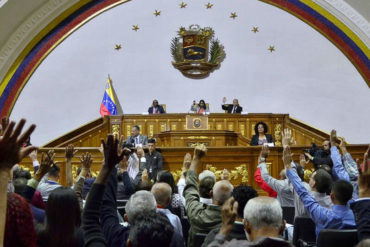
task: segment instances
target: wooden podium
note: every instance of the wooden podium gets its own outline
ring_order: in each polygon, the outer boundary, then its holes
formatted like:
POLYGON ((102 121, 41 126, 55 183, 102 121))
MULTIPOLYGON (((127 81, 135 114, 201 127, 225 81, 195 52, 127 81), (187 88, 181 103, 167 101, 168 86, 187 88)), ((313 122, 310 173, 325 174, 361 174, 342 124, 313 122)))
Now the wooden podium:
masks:
POLYGON ((208 116, 198 115, 186 115, 186 130, 208 130, 208 116))
POLYGON ((202 143, 207 146, 214 147, 233 146, 237 146, 238 142, 239 135, 233 131, 215 130, 189 130, 185 131, 168 131, 157 134, 155 136, 157 140, 157 145, 160 147, 191 147, 198 143, 202 143))

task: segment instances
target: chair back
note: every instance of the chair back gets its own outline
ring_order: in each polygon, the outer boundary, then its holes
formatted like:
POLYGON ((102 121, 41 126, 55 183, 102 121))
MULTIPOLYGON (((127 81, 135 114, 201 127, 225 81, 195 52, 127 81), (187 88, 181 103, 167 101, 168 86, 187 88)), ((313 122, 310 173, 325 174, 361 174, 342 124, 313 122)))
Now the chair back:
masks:
POLYGON ((319 234, 317 241, 317 247, 351 247, 355 246, 358 242, 357 229, 347 229, 343 230, 333 229, 323 229, 319 234))
POLYGON ((164 111, 166 111, 166 104, 158 104, 163 107, 164 111))
POLYGON ((283 215, 283 219, 287 221, 286 222, 290 224, 294 224, 295 210, 295 208, 293 207, 282 207, 283 215))
POLYGON ((202 233, 196 233, 193 240, 193 246, 196 247, 201 247, 207 235, 208 234, 202 233))
POLYGON ((293 245, 295 246, 299 246, 297 241, 302 240, 310 244, 316 242, 316 238, 315 229, 316 228, 315 224, 310 217, 302 216, 296 216, 294 220, 293 241, 293 245))

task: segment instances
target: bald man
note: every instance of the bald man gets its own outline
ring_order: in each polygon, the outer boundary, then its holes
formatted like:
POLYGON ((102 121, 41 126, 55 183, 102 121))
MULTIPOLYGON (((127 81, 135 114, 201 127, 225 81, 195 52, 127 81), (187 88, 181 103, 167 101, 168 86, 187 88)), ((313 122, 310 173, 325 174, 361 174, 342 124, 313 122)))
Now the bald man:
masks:
POLYGON ((186 200, 186 209, 190 225, 190 229, 188 241, 188 246, 193 247, 193 241, 195 233, 207 233, 220 226, 222 221, 221 216, 221 208, 225 201, 230 198, 233 190, 233 187, 228 180, 222 180, 215 183, 211 191, 212 205, 206 205, 200 202, 200 197, 197 179, 197 168, 200 162, 200 160, 205 154, 207 150, 203 144, 195 147, 193 159, 186 176, 186 186, 183 192, 186 200))
POLYGON ((174 214, 168 209, 167 208, 171 201, 172 191, 172 190, 169 184, 163 182, 159 182, 154 184, 151 190, 151 192, 154 196, 156 200, 157 206, 157 211, 162 213, 167 216, 167 217, 171 223, 174 228, 175 232, 177 232, 181 237, 182 239, 183 235, 183 234, 181 222, 178 216, 174 214))

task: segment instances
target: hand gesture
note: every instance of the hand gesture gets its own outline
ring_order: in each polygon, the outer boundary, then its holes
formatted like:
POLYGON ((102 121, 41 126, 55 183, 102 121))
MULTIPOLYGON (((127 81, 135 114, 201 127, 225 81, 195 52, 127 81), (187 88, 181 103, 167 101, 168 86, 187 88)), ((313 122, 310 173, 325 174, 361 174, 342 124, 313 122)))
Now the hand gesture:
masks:
POLYGON ((362 198, 366 197, 370 197, 370 167, 369 162, 370 144, 369 147, 365 153, 364 154, 364 160, 363 164, 364 166, 362 171, 361 167, 359 170, 360 174, 358 182, 359 192, 359 197, 362 198))
POLYGON ((37 161, 37 156, 38 158, 37 154, 37 150, 32 151, 29 155, 30 159, 33 161, 37 161))
POLYGON ((91 166, 92 162, 93 164, 93 159, 91 158, 91 154, 87 152, 85 155, 84 153, 80 159, 82 165, 82 169, 86 169, 89 170, 91 166))
POLYGON ((223 104, 225 104, 227 100, 226 97, 222 97, 224 98, 222 100, 223 104))
POLYGON ((145 168, 142 173, 142 180, 144 181, 148 181, 149 179, 149 175, 147 169, 145 168))
POLYGON ((282 140, 283 148, 284 148, 290 145, 294 142, 292 135, 292 133, 290 129, 285 129, 282 133, 282 140))
POLYGON ((65 158, 69 160, 71 160, 78 151, 79 150, 74 150, 74 146, 71 144, 69 144, 65 149, 65 158))
POLYGON ((184 172, 188 170, 191 164, 191 158, 192 158, 190 153, 186 153, 186 156, 185 154, 183 164, 182 171, 184 172))
POLYGON ((46 153, 43 152, 41 155, 41 161, 40 166, 36 173, 34 178, 38 181, 40 181, 45 174, 47 174, 50 169, 53 165, 55 165, 54 161, 55 155, 54 150, 50 150, 46 153))
POLYGON ((283 161, 286 169, 290 169, 291 168, 292 156, 291 151, 289 146, 288 145, 285 149, 284 147, 283 154, 283 161))
POLYGON ((102 138, 101 142, 103 147, 104 155, 104 165, 103 167, 108 169, 109 170, 113 169, 115 165, 119 163, 122 159, 124 155, 122 151, 120 155, 118 155, 118 151, 119 147, 118 146, 119 142, 116 138, 115 140, 113 136, 114 135, 108 134, 107 138, 107 142, 105 142, 102 138))
POLYGON ((9 124, 9 119, 7 117, 3 117, 2 120, 0 128, 0 136, 2 136, 6 128, 9 124))
POLYGON ((11 169, 13 165, 19 163, 22 159, 28 155, 33 151, 38 148, 34 146, 30 146, 22 148, 23 143, 26 141, 34 130, 36 126, 32 124, 21 136, 21 132, 24 126, 26 121, 25 119, 21 119, 15 128, 15 122, 11 121, 4 131, 2 137, 0 137, 0 169, 4 169, 9 170, 11 169))
POLYGON ((220 177, 221 177, 221 180, 229 180, 229 171, 227 169, 223 169, 223 170, 220 177))
POLYGON ((338 139, 336 130, 333 129, 331 132, 330 137, 330 141, 332 146, 338 146, 338 143, 340 143, 339 139, 338 139))
POLYGON ((194 153, 194 158, 196 158, 200 159, 204 156, 206 155, 207 151, 207 147, 203 144, 199 144, 195 146, 194 153))
POLYGON ((301 164, 302 168, 306 168, 304 167, 309 163, 309 159, 307 162, 304 154, 300 154, 300 166, 301 164))
POLYGON ((220 233, 226 235, 226 236, 230 233, 236 218, 237 217, 238 203, 232 196, 231 198, 230 198, 226 201, 222 207, 222 225, 220 231, 220 233))
POLYGON ((347 144, 344 138, 343 137, 339 137, 339 141, 340 141, 339 147, 341 150, 343 155, 347 153, 346 144, 347 144))
POLYGON ((263 145, 261 150, 260 155, 261 158, 265 158, 266 159, 268 157, 269 153, 269 147, 267 145, 263 145))

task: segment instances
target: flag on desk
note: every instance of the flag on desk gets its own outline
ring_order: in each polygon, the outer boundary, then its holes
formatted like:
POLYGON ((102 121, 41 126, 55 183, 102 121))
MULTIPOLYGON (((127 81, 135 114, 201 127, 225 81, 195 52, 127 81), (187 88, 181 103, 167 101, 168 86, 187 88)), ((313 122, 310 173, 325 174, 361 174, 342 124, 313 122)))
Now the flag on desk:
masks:
POLYGON ((113 87, 111 79, 108 74, 108 79, 103 98, 100 108, 100 113, 103 118, 106 115, 113 115, 122 114, 122 110, 119 102, 113 87))

